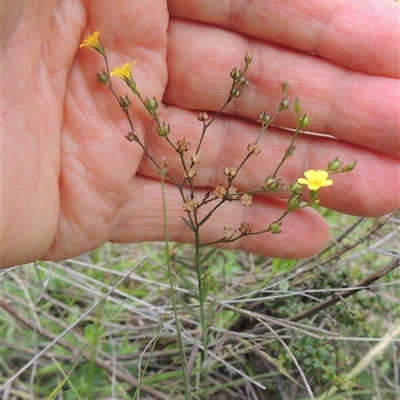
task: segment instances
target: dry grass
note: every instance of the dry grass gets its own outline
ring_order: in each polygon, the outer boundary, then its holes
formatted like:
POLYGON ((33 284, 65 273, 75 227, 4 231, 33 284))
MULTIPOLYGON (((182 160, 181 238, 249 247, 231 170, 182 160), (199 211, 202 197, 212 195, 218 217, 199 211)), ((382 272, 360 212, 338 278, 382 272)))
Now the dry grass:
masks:
MULTIPOLYGON (((307 399, 317 395, 321 399, 395 399, 399 389, 399 333, 393 336, 399 323, 399 256, 398 250, 399 213, 380 219, 363 219, 331 213, 326 215, 332 227, 332 239, 324 252, 309 260, 273 260, 239 252, 217 251, 208 263, 208 301, 206 305, 210 325, 207 365, 202 364, 202 346, 198 305, 195 294, 197 282, 194 270, 173 262, 174 290, 179 300, 177 306, 192 399, 307 399), (328 393, 335 383, 344 390, 328 393), (204 377, 205 367, 209 372, 207 383, 204 377), (389 340, 381 341, 386 334, 389 340)), ((168 273, 165 263, 164 243, 137 245, 105 245, 101 249, 61 263, 41 262, 12 269, 2 274, 1 356, 0 367, 3 399, 184 399, 183 383, 168 273)), ((174 245, 171 250, 175 259, 192 260, 192 246, 174 245)))

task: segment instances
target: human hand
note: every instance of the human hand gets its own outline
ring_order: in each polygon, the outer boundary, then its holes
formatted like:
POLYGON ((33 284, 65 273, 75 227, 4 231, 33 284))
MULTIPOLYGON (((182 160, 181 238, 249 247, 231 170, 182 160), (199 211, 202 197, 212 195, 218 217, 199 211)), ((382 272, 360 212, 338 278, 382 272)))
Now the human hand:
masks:
MULTIPOLYGON (((193 144, 197 142, 201 126, 196 119, 197 110, 216 110, 223 104, 230 86, 229 73, 233 66, 241 65, 244 54, 251 49, 254 62, 249 72, 251 83, 244 93, 210 129, 203 148, 202 172, 196 176, 196 183, 206 191, 220 183, 223 167, 236 165, 257 132, 256 120, 261 111, 274 111, 279 100, 281 83, 286 77, 291 81, 290 94, 300 98, 303 110, 315 115, 309 129, 334 136, 339 140, 303 135, 297 141, 295 154, 285 163, 281 176, 284 182, 294 181, 308 169, 324 169, 328 161, 338 156, 346 162, 358 160, 357 168, 351 173, 336 177, 335 184, 321 192, 321 205, 346 213, 369 216, 381 215, 399 207, 399 162, 398 5, 388 0, 376 0, 361 8, 358 1, 322 3, 312 0, 306 3, 269 1, 262 5, 250 4, 239 10, 222 2, 171 0, 167 3, 157 0, 78 2, 36 3, 27 0, 24 4, 7 1, 3 4, 2 107, 3 147, 1 267, 40 259, 59 259, 72 257, 109 241, 132 242, 164 239, 160 177, 136 144, 127 142, 123 136, 129 129, 126 119, 106 88, 97 82, 94 74, 103 68, 102 60, 96 52, 78 48, 84 37, 98 29, 102 30, 101 42, 107 50, 111 67, 137 59, 133 74, 142 95, 163 100, 159 114, 171 127, 171 133, 178 141, 184 137, 193 144)), ((314 210, 306 208, 284 218, 283 234, 248 237, 229 246, 279 257, 305 257, 318 251, 325 243, 328 233, 325 221, 314 210)), ((242 221, 250 222, 255 230, 268 226, 286 207, 285 199, 257 196, 251 208, 233 204, 203 227, 203 240, 213 240, 223 225, 239 226, 242 221)), ((263 150, 255 163, 250 163, 236 183, 242 190, 259 185, 277 164, 290 140, 290 133, 277 127, 269 130, 260 144, 263 150)), ((171 174, 182 174, 177 159, 154 131, 154 124, 138 103, 133 101, 130 113, 136 129, 155 158, 165 157, 171 174)), ((166 184, 168 220, 171 240, 186 241, 191 237, 181 219, 183 213, 181 196, 173 185, 166 184)), ((283 127, 293 127, 294 117, 286 112, 276 123, 283 127)), ((122 82, 115 81, 116 90, 123 95, 128 91, 122 82)))

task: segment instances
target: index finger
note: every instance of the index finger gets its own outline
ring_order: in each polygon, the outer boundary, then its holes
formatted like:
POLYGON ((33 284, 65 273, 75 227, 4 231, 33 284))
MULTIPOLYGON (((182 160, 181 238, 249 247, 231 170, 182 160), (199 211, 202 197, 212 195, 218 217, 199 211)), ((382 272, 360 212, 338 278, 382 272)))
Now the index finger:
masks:
POLYGON ((177 17, 199 21, 286 46, 324 58, 344 67, 370 74, 391 77, 399 77, 399 6, 393 0, 372 0, 368 1, 350 0, 319 1, 315 0, 302 1, 294 0, 267 0, 240 1, 224 0, 215 1, 205 0, 192 1, 180 0, 169 0, 168 4, 170 14, 177 17))

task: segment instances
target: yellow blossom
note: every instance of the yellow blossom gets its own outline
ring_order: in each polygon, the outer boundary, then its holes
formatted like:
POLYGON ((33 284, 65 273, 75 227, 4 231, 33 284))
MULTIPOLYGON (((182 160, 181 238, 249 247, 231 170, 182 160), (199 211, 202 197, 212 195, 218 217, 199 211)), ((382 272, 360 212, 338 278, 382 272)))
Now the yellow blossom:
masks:
POLYGON ((110 72, 110 76, 118 76, 125 80, 126 81, 133 81, 131 70, 132 66, 138 61, 136 59, 135 61, 127 62, 122 65, 122 67, 115 67, 111 73, 110 72))
POLYGON ((327 171, 323 170, 309 170, 304 173, 304 174, 306 178, 300 178, 297 180, 300 184, 308 186, 309 190, 315 191, 321 188, 322 187, 329 186, 333 184, 333 182, 331 179, 327 179, 329 175, 327 171))
POLYGON ((99 41, 99 36, 101 32, 100 30, 99 30, 88 36, 84 41, 84 42, 79 45, 80 48, 90 46, 94 48, 101 53, 105 50, 103 48, 99 41))

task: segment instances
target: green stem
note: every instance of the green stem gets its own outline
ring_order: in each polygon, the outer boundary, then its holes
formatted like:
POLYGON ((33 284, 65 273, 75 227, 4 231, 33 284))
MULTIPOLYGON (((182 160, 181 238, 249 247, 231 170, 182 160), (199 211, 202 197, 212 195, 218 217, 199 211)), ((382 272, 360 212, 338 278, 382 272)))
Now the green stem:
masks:
MULTIPOLYGON (((207 299, 205 295, 204 285, 208 283, 203 282, 201 259, 201 245, 200 232, 199 230, 200 226, 196 223, 195 236, 195 265, 198 284, 198 293, 200 312, 200 324, 202 340, 203 348, 203 365, 205 369, 205 385, 206 393, 208 393, 209 381, 208 353, 208 328, 206 322, 204 306, 207 299)), ((208 399, 208 394, 206 396, 208 399)))
POLYGON ((184 381, 185 400, 190 400, 191 398, 190 390, 189 385, 189 378, 187 370, 186 358, 183 339, 181 333, 181 329, 179 320, 179 316, 177 312, 177 303, 175 293, 173 278, 173 274, 171 266, 171 261, 169 245, 168 233, 168 229, 166 208, 165 182, 162 175, 161 179, 162 189, 163 217, 164 229, 164 233, 166 248, 166 259, 168 268, 169 276, 169 282, 171 290, 171 299, 173 307, 174 314, 175 324, 177 335, 179 351, 182 373, 183 383, 184 381))

